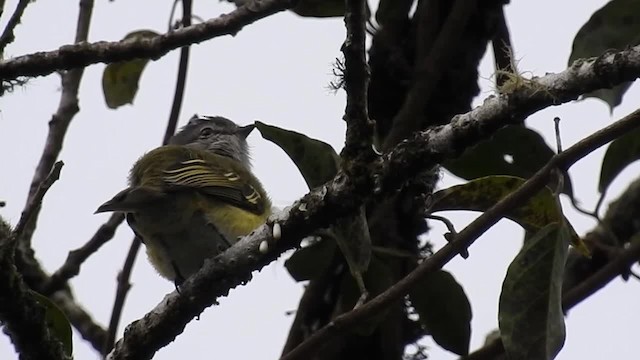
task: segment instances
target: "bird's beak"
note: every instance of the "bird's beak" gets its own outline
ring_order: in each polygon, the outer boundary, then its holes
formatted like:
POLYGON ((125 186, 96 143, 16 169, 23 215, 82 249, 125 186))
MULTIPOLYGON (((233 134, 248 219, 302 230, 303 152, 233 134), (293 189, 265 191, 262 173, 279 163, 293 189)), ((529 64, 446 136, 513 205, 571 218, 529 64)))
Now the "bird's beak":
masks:
POLYGON ((251 132, 252 132, 255 127, 255 125, 254 124, 251 124, 241 127, 238 128, 238 134, 244 138, 247 138, 251 132))
POLYGON ((95 214, 99 213, 116 211, 115 205, 113 199, 106 202, 100 206, 98 208, 94 213, 95 214))

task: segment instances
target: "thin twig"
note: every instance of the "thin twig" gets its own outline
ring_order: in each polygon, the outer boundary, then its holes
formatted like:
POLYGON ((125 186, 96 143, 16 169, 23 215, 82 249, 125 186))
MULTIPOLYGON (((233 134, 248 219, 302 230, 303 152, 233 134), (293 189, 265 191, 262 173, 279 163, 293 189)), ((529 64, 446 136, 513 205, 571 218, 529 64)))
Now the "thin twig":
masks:
POLYGON ((26 8, 32 0, 20 0, 17 5, 15 10, 8 22, 3 32, 0 36, 0 58, 4 53, 4 51, 7 45, 14 41, 15 39, 14 31, 16 27, 21 21, 22 16, 26 8))
POLYGON ((280 359, 284 360, 303 359, 324 346, 351 327, 380 313, 386 307, 401 299, 413 286, 416 282, 428 274, 439 269, 443 266, 462 250, 468 248, 475 240, 503 217, 510 210, 519 206, 547 184, 555 169, 566 169, 577 161, 598 148, 640 125, 640 109, 608 127, 597 132, 577 143, 562 153, 556 155, 541 169, 515 191, 504 198, 481 215, 464 229, 450 242, 422 263, 414 270, 387 290, 362 306, 337 317, 329 324, 315 333, 304 342, 280 359))
POLYGON ((106 339, 102 351, 102 355, 105 357, 111 350, 115 341, 116 334, 119 324, 126 296, 131 286, 129 280, 139 249, 141 245, 141 241, 138 237, 134 237, 129 250, 122 270, 118 275, 117 282, 118 284, 114 303, 106 339))
POLYGON ((508 74, 513 74, 516 70, 514 66, 515 59, 513 59, 514 52, 504 12, 504 6, 502 6, 499 13, 499 16, 496 20, 496 29, 492 39, 492 45, 494 57, 496 73, 496 88, 500 89, 502 86, 509 78, 508 74))
MULTIPOLYGON (((108 335, 102 353, 105 357, 113 347, 126 297, 131 286, 129 281, 142 240, 134 236, 122 270, 118 276, 117 289, 108 331, 108 335)), ((162 143, 164 145, 168 144, 169 140, 175 133, 183 101, 186 84, 190 46, 184 46, 181 49, 176 86, 171 111, 162 143)), ((181 22, 183 27, 187 27, 191 25, 192 10, 192 0, 181 0, 183 13, 181 22)))
POLYGON ((224 35, 235 35, 245 26, 273 14, 290 8, 296 0, 263 0, 261 1, 251 1, 228 14, 224 14, 214 19, 148 39, 128 40, 113 42, 105 42, 87 43, 61 46, 58 50, 46 52, 40 52, 17 57, 0 62, 0 80, 5 81, 14 79, 20 76, 44 76, 60 70, 67 70, 86 66, 97 63, 109 63, 137 58, 145 58, 158 59, 172 50, 188 45, 201 42, 224 35))
POLYGON ((83 263, 103 245, 107 242, 112 239, 118 226, 123 222, 125 216, 121 213, 114 213, 107 222, 100 226, 91 239, 81 247, 75 250, 70 251, 64 264, 56 271, 51 275, 46 284, 42 286, 41 293, 44 295, 48 295, 63 288, 69 279, 79 274, 80 268, 83 263))
POLYGON ((61 170, 64 165, 63 161, 57 161, 54 165, 49 173, 39 185, 37 189, 23 210, 20 218, 13 232, 13 241, 18 241, 22 236, 29 223, 31 223, 33 218, 40 207, 44 196, 54 182, 58 180, 60 175, 61 170))
MULTIPOLYGON (((179 117, 180 111, 183 101, 186 83, 190 46, 185 46, 181 48, 180 56, 177 79, 173 101, 168 123, 166 129, 163 140, 163 145, 168 143, 170 138, 174 135, 179 117)), ((182 26, 187 27, 191 25, 192 7, 192 0, 182 0, 183 17, 182 18, 182 26)))

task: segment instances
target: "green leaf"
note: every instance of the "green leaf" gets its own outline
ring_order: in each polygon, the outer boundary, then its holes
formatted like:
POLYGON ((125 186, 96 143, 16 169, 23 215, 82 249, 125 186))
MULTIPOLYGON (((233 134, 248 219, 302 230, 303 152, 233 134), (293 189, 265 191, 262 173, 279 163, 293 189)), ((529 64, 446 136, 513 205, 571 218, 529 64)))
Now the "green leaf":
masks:
POLYGON ((616 177, 630 164, 640 158, 640 128, 636 128, 617 139, 612 142, 607 149, 602 164, 598 189, 603 194, 616 177))
MULTIPOLYGON (((441 211, 456 210, 485 211, 512 192, 519 188, 526 180, 521 178, 509 176, 489 176, 470 181, 466 183, 438 191, 433 196, 432 212, 441 211)), ((550 189, 546 187, 529 199, 526 203, 506 214, 506 217, 516 222, 527 230, 537 230, 553 222, 560 222, 563 218, 562 212, 558 207, 554 197, 550 189)))
POLYGON ((564 345, 565 335, 565 324, 561 305, 564 268, 568 252, 569 232, 567 228, 556 223, 551 223, 526 240, 523 247, 510 265, 503 283, 499 304, 499 324, 502 341, 509 359, 514 360, 545 359, 553 359, 564 345))
MULTIPOLYGON (((112 63, 107 65, 103 73, 102 85, 106 103, 109 108, 114 109, 126 104, 132 104, 138 89, 140 77, 149 59, 134 59, 134 60, 112 63)), ((141 39, 154 37, 159 34, 150 30, 139 30, 130 33, 125 36, 123 40, 132 39, 141 39)))
MULTIPOLYGON (((480 143, 464 152, 459 158, 446 161, 443 166, 456 176, 469 180, 490 175, 507 175, 528 178, 545 165, 555 153, 546 143, 540 134, 533 130, 520 125, 511 125, 499 130, 493 137, 480 143)), ((565 174, 563 193, 572 196, 572 189, 570 177, 565 174)))
POLYGON ((340 160, 334 149, 328 144, 318 140, 307 137, 306 135, 272 126, 256 121, 255 125, 261 133, 264 138, 274 143, 284 150, 296 165, 301 173, 310 189, 318 186, 333 178, 337 172, 340 160))
POLYGON ((330 266, 336 248, 336 244, 333 239, 323 238, 323 239, 300 249, 293 253, 290 258, 286 260, 284 265, 293 278, 298 282, 313 279, 324 273, 330 266))
POLYGON ((438 270, 421 279, 409 292, 409 297, 413 306, 419 315, 420 321, 432 337, 435 342, 445 349, 459 355, 468 355, 471 333, 472 310, 468 299, 462 287, 448 271, 438 270))
POLYGON ((72 333, 71 326, 66 316, 59 307, 48 298, 34 291, 30 291, 30 293, 38 303, 45 308, 45 320, 52 333, 62 342, 64 351, 68 356, 72 356, 73 352, 72 333))
MULTIPOLYGON (((621 50, 629 46, 634 46, 640 43, 640 0, 612 0, 594 13, 578 32, 574 39, 572 51, 568 62, 570 66, 576 59, 587 58, 598 56, 608 50, 613 49, 621 50)), ((602 89, 584 95, 583 98, 596 97, 606 102, 609 106, 611 111, 620 103, 624 94, 631 84, 631 82, 621 84, 610 89, 602 89)))

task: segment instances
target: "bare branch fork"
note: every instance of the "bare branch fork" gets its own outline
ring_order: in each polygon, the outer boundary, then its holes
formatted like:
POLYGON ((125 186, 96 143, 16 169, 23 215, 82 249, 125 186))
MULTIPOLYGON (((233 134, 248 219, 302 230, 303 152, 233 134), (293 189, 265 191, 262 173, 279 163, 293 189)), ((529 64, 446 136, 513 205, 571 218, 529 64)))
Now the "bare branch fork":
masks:
MULTIPOLYGON (((509 124, 521 123, 525 118, 543 108, 568 102, 589 91, 636 79, 640 74, 640 46, 614 53, 608 53, 593 59, 578 61, 562 73, 549 75, 529 81, 510 93, 488 98, 483 105, 465 114, 454 117, 449 124, 417 133, 409 140, 404 140, 369 167, 376 181, 372 184, 368 175, 350 176, 341 171, 333 180, 312 191, 296 202, 284 213, 271 219, 270 223, 278 221, 282 229, 282 238, 276 242, 272 239, 269 225, 263 226, 241 240, 226 252, 207 262, 199 272, 184 283, 181 294, 171 293, 154 309, 145 316, 127 327, 124 338, 118 341, 110 357, 116 359, 148 359, 161 347, 172 341, 184 328, 189 321, 215 302, 217 297, 226 295, 230 289, 249 280, 252 271, 260 269, 288 249, 298 246, 300 239, 315 229, 327 225, 338 216, 348 216, 369 198, 380 197, 400 187, 408 179, 420 172, 455 156, 509 124), (258 248, 263 241, 270 241, 270 252, 262 255, 258 248)), ((466 235, 459 233, 457 239, 446 247, 447 251, 431 262, 432 266, 443 263, 464 247, 463 239, 482 231, 482 227, 466 229, 466 235)), ((557 159, 553 167, 566 164, 557 159)), ((590 151, 585 148, 581 157, 590 151)))
POLYGON ((54 51, 32 53, 0 62, 0 80, 5 81, 11 80, 21 76, 33 77, 47 75, 57 71, 83 67, 98 63, 108 63, 139 58, 145 58, 158 59, 172 50, 188 45, 201 42, 225 35, 235 35, 245 26, 265 17, 292 7, 296 4, 298 0, 262 0, 251 1, 228 14, 224 14, 214 19, 166 33, 152 38, 133 40, 132 39, 114 42, 103 41, 92 43, 83 42, 72 45, 65 45, 54 51))

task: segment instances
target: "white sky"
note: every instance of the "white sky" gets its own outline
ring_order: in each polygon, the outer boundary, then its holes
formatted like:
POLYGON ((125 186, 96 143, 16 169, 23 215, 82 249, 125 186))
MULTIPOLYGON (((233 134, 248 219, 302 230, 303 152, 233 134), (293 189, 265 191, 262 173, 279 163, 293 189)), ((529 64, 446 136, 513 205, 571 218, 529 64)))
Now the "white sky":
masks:
MULTIPOLYGON (((237 36, 220 38, 193 47, 181 124, 194 113, 225 116, 243 124, 256 120, 296 130, 328 142, 339 150, 344 140, 344 91, 334 95, 326 88, 345 33, 342 19, 323 20, 305 19, 284 12, 243 29, 237 36)), ((113 111, 106 108, 101 91, 102 64, 87 67, 80 91, 80 111, 71 124, 61 157, 65 163, 61 178, 46 195, 34 243, 39 258, 50 272, 62 265, 69 251, 83 245, 110 215, 92 215, 96 207, 124 187, 129 167, 140 155, 160 144, 172 102, 178 58, 178 51, 146 66, 135 105, 113 111)), ((186 355, 193 359, 215 358, 238 359, 277 359, 293 317, 284 313, 295 309, 303 288, 283 270, 283 258, 257 274, 247 286, 235 290, 217 306, 207 309, 198 321, 191 322, 175 342, 158 352, 155 359, 173 359, 186 355)), ((19 218, 47 132, 47 124, 59 101, 59 76, 53 75, 30 82, 28 86, 2 97, 0 117, 0 159, 6 175, 0 178, 0 199, 8 202, 0 214, 14 225, 19 218)), ((567 320, 567 341, 558 359, 631 359, 638 353, 636 330, 630 326, 640 321, 640 309, 637 305, 640 287, 633 279, 629 284, 618 280, 571 311, 567 320)), ((536 1, 515 1, 507 7, 507 17, 520 69, 536 75, 564 70, 575 32, 605 0, 583 0, 578 2, 536 1)), ((458 257, 446 266, 463 285, 473 305, 472 350, 480 346, 486 334, 497 327, 498 294, 508 264, 521 245, 522 233, 518 226, 504 220, 474 244, 468 261, 458 257)), ((127 226, 120 227, 115 238, 84 264, 80 275, 71 281, 78 299, 102 325, 108 323, 118 274, 133 235, 127 226)), ((73 40, 79 1, 39 1, 31 4, 16 31, 17 41, 8 47, 6 56, 15 56, 39 50, 54 49, 73 40)), ((635 85, 611 117, 605 104, 593 99, 541 111, 527 121, 551 140, 554 116, 561 116, 563 141, 565 148, 610 122, 636 109, 640 91, 635 85)), ((171 2, 143 1, 96 1, 89 40, 118 40, 134 29, 166 30, 171 2)), ((304 181, 286 155, 255 132, 249 139, 254 151, 254 168, 277 206, 286 206, 306 192, 304 181)), ((174 289, 172 284, 157 276, 141 253, 136 264, 119 335, 126 324, 142 316, 174 289)), ((575 193, 587 208, 595 203, 602 149, 570 169, 575 193)), ((196 1, 194 13, 206 19, 233 9, 224 3, 196 1)), ((489 50, 481 66, 482 92, 474 102, 478 104, 491 93, 492 57, 489 50)), ((613 183, 608 199, 615 198, 630 179, 638 176, 640 167, 632 165, 613 183)), ((98 358, 97 354, 76 335, 73 346, 76 360, 98 358)), ((593 221, 568 211, 574 227, 582 234, 593 227, 593 221)), ((428 341, 430 359, 445 360, 458 358, 428 341)), ((10 359, 16 356, 7 336, 0 336, 0 359, 10 359)), ((429 237, 440 246, 444 229, 436 224, 429 237)), ((455 214, 454 219, 459 229, 476 216, 455 214)), ((1 29, 18 0, 7 1, 1 29)), ((447 175, 441 188, 460 182, 447 175)))

